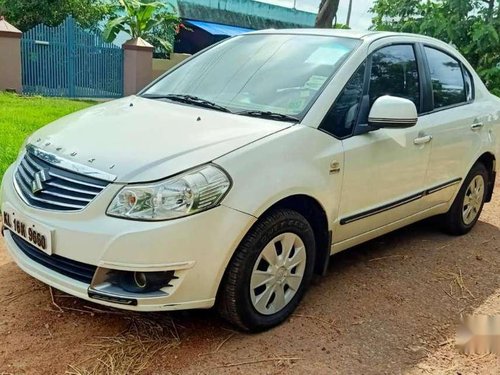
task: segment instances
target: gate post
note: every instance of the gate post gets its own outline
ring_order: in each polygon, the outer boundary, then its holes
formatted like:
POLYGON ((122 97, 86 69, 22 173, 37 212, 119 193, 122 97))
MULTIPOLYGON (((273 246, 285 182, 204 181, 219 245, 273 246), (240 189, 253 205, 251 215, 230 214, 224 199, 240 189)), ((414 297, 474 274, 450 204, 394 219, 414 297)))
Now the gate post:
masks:
POLYGON ((124 68, 123 72, 124 76, 124 95, 126 96, 135 94, 151 82, 152 78, 153 64, 152 65, 153 55, 153 46, 141 38, 134 38, 124 43, 122 47, 124 50, 124 68))
POLYGON ((22 92, 21 59, 21 42, 22 32, 10 24, 0 15, 0 91, 9 90, 15 90, 18 94, 22 92))

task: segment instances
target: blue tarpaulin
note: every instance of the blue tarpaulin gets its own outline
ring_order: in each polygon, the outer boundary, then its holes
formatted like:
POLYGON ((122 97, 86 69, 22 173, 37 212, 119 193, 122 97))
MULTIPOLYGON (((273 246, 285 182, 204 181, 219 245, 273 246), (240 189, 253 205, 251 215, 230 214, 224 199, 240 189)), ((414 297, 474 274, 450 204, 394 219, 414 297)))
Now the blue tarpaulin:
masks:
POLYGON ((185 22, 188 27, 191 25, 202 29, 213 35, 217 35, 232 36, 239 35, 248 32, 254 31, 255 30, 233 26, 232 26, 215 23, 201 21, 195 20, 186 20, 185 22))

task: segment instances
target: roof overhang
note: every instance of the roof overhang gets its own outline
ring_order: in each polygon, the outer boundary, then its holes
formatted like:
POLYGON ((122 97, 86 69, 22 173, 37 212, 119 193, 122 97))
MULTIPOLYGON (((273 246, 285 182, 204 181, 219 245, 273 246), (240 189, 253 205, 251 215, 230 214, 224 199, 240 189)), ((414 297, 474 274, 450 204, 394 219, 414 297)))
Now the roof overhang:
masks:
POLYGON ((187 27, 195 27, 204 30, 212 35, 223 36, 234 36, 249 32, 254 31, 253 29, 244 28, 240 27, 221 24, 217 23, 195 20, 190 20, 186 19, 185 23, 187 27))

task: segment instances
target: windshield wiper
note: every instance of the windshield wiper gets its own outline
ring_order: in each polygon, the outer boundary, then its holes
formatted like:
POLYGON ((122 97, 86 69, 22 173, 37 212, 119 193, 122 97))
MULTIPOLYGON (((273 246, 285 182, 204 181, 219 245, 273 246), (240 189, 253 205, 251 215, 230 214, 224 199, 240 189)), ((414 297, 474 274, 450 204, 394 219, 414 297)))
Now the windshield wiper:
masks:
POLYGON ((166 95, 144 95, 143 97, 150 99, 165 99, 182 103, 195 105, 201 107, 217 110, 219 111, 231 113, 231 111, 227 108, 210 101, 201 98, 196 96, 191 95, 177 94, 170 94, 166 95))
POLYGON ((292 122, 301 122, 299 121, 301 120, 296 117, 279 113, 268 111, 249 110, 251 111, 245 111, 236 113, 239 115, 255 117, 268 119, 281 121, 292 122))

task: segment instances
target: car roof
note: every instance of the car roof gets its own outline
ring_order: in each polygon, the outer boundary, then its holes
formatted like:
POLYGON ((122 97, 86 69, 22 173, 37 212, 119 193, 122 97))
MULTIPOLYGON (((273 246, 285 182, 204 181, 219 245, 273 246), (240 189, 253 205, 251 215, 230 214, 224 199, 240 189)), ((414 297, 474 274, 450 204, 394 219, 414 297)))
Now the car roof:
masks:
POLYGON ((423 35, 406 33, 379 31, 364 30, 340 29, 331 29, 303 28, 299 29, 274 29, 260 30, 248 33, 249 34, 283 34, 306 35, 312 35, 329 36, 360 39, 367 41, 372 41, 383 38, 394 36, 402 36, 418 38, 424 40, 436 42, 438 40, 423 35))
POLYGON ((302 28, 298 29, 274 29, 260 30, 249 33, 250 34, 285 34, 308 35, 313 35, 336 36, 347 37, 351 38, 362 39, 369 35, 374 34, 386 33, 384 32, 366 31, 338 29, 328 29, 306 28, 302 28))

